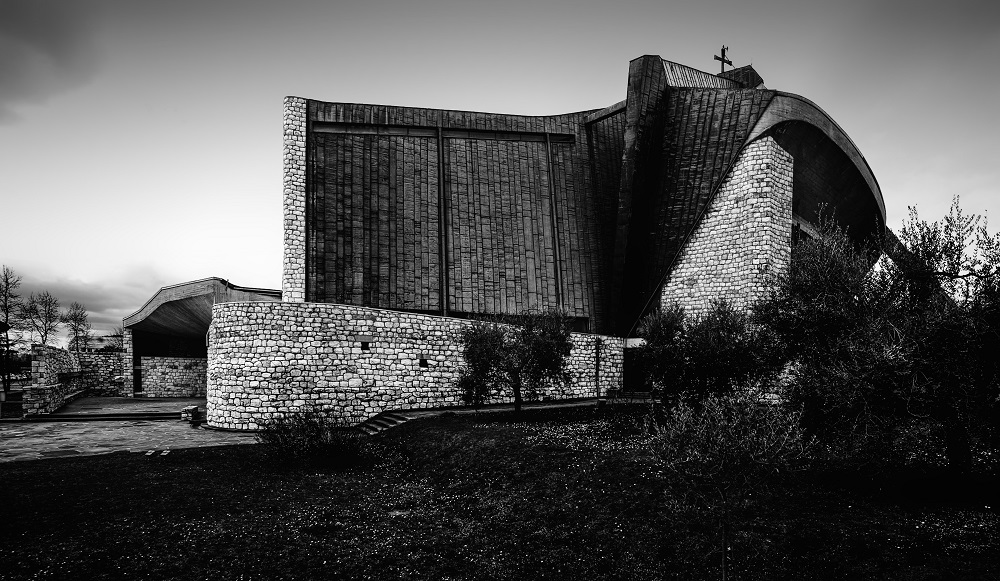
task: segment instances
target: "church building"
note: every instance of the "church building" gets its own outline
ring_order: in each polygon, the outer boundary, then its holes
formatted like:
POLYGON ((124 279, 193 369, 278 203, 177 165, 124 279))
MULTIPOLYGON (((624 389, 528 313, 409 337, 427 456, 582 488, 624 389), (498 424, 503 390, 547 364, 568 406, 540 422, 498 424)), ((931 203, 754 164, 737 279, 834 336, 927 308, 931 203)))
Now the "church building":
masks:
POLYGON ((572 385, 546 397, 593 397, 621 386, 624 345, 643 316, 660 305, 677 303, 696 315, 718 298, 744 309, 766 294, 771 277, 787 268, 793 238, 811 230, 823 205, 859 240, 882 234, 886 214, 878 184, 860 151, 833 119, 807 98, 769 88, 750 65, 713 75, 648 54, 630 62, 624 100, 601 109, 546 116, 528 116, 319 101, 289 96, 284 102, 284 256, 281 301, 219 302, 212 308, 207 351, 208 422, 220 428, 254 428, 262 418, 310 404, 331 409, 349 421, 360 421, 384 410, 460 404, 454 380, 461 365, 458 331, 475 317, 559 308, 574 319, 572 385))

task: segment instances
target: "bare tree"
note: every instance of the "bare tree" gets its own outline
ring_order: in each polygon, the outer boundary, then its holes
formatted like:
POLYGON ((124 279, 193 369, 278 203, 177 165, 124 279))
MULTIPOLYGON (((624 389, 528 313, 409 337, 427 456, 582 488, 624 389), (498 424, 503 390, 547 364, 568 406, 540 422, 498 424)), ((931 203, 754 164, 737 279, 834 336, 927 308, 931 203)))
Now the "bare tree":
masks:
POLYGON ((20 310, 21 318, 24 322, 26 327, 33 336, 37 336, 41 345, 47 345, 50 340, 57 330, 61 322, 58 300, 47 291, 43 291, 37 295, 33 293, 29 296, 28 300, 23 303, 20 310))
POLYGON ((124 333, 123 326, 120 325, 113 328, 112 332, 104 337, 105 343, 103 350, 118 351, 122 351, 124 346, 123 341, 124 333))
POLYGON ((86 349, 90 344, 92 337, 91 331, 92 327, 88 319, 88 314, 86 308, 83 304, 76 302, 72 302, 68 310, 61 317, 61 322, 65 324, 69 332, 69 343, 68 347, 78 353, 80 352, 81 348, 86 349))
POLYGON ((19 316, 21 308, 20 295, 16 292, 21 283, 21 276, 17 275, 14 270, 4 265, 0 274, 0 321, 3 325, 3 341, 2 374, 2 387, 5 392, 9 391, 10 385, 9 353, 12 346, 11 336, 13 331, 16 342, 19 338, 18 330, 21 326, 19 316))

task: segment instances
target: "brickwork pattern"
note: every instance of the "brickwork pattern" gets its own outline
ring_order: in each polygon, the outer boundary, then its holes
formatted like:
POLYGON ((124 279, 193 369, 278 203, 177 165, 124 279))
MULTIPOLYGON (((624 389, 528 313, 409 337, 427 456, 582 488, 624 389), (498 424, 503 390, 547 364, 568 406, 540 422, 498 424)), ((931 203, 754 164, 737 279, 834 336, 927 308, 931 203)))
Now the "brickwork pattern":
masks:
POLYGON ((661 294, 661 305, 680 304, 692 315, 705 313, 713 299, 724 299, 737 308, 746 309, 766 294, 773 276, 787 270, 790 259, 792 222, 793 158, 769 136, 752 142, 743 150, 706 213, 686 245, 661 294))
POLYGON ((207 360, 203 358, 159 357, 141 357, 143 394, 147 397, 205 397, 207 392, 207 360))
POLYGON ((32 354, 31 371, 32 385, 49 385, 57 382, 60 373, 80 372, 80 365, 76 354, 63 349, 50 346, 32 345, 32 354))
POLYGON ((80 372, 80 367, 77 358, 66 350, 49 346, 33 345, 32 350, 31 375, 32 383, 23 390, 22 410, 27 415, 47 414, 54 411, 63 405, 69 395, 82 389, 82 378, 76 378, 60 381, 58 374, 80 372))
MULTIPOLYGON (((208 421, 211 426, 238 429, 256 429, 261 420, 307 406, 319 406, 354 424, 385 410, 461 405, 461 394, 454 384, 462 364, 459 331, 470 322, 459 319, 342 305, 313 303, 227 303, 214 305, 208 361, 208 421)), ((592 397, 622 385, 623 339, 596 335, 574 334, 570 364, 572 383, 564 390, 542 394, 550 398, 592 397)))
POLYGON ((283 139, 283 197, 284 229, 282 295, 284 301, 293 302, 305 301, 306 266, 306 100, 298 97, 286 97, 284 101, 283 139))
POLYGON ((123 385, 124 353, 104 352, 75 354, 79 361, 80 369, 83 373, 83 387, 88 390, 88 395, 95 396, 122 397, 124 390, 123 385))
POLYGON ((32 349, 31 378, 32 382, 24 391, 22 408, 27 415, 51 413, 66 403, 69 396, 84 391, 89 393, 96 392, 101 395, 118 395, 120 389, 115 382, 115 377, 120 376, 122 353, 78 353, 55 347, 35 345, 32 349), (73 374, 77 377, 60 377, 60 374, 73 374))
POLYGON ((126 327, 123 331, 123 351, 122 355, 123 367, 123 374, 122 397, 133 397, 135 385, 133 369, 134 353, 134 343, 132 330, 126 327))

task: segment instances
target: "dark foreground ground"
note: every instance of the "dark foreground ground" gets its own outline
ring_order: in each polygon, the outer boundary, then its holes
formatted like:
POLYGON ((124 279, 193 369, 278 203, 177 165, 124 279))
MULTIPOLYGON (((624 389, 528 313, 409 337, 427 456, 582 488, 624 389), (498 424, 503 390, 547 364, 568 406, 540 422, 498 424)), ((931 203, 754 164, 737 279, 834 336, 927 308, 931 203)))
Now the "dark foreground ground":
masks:
MULTIPOLYGON (((281 470, 256 444, 171 451, 168 455, 119 454, 0 463, 0 579, 693 579, 720 578, 720 511, 689 495, 659 471, 630 417, 604 415, 593 408, 533 412, 517 420, 503 413, 418 419, 372 439, 370 463, 343 472, 330 469, 281 470)), ((860 579, 939 580, 1000 578, 998 483, 993 475, 977 475, 958 484, 932 469, 917 466, 882 475, 830 470, 778 477, 732 513, 729 579, 860 579)))

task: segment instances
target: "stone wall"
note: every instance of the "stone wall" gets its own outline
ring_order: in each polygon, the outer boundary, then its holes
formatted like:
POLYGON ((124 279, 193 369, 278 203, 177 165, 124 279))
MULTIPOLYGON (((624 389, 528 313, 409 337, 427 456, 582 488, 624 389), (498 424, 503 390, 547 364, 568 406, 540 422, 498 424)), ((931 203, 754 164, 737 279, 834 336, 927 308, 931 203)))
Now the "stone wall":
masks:
MULTIPOLYGON (((261 419, 307 406, 318 406, 332 411, 353 424, 385 410, 462 405, 461 394, 454 384, 463 362, 457 334, 469 321, 450 318, 333 304, 284 303, 227 303, 214 305, 208 360, 208 421, 211 426, 238 429, 256 429, 261 419)), ((564 390, 542 394, 550 398, 594 397, 621 386, 623 339, 596 335, 572 334, 574 346, 570 363, 573 382, 564 390), (600 357, 594 350, 600 345, 600 357)))
POLYGON ((661 305, 680 304, 690 314, 697 315, 705 313, 713 299, 724 299, 737 308, 746 309, 766 294, 773 276, 787 270, 790 259, 792 220, 792 157, 771 138, 767 137, 752 142, 741 153, 732 170, 720 187, 715 198, 685 247, 662 292, 661 305))
POLYGON ((78 353, 55 347, 35 345, 32 350, 31 384, 24 389, 23 404, 22 408, 27 415, 51 413, 69 401, 76 395, 92 395, 117 396, 121 394, 122 383, 119 379, 122 373, 123 354, 103 352, 87 353, 78 353))
POLYGON ((122 355, 123 367, 123 383, 121 397, 133 397, 135 388, 134 373, 133 369, 134 365, 134 343, 132 330, 128 328, 124 328, 123 333, 123 351, 122 355))
POLYGON ((83 387, 90 396, 101 396, 122 397, 124 388, 123 367, 124 352, 91 352, 87 353, 72 354, 78 359, 80 369, 83 373, 83 387))
POLYGON ((298 97, 286 97, 284 101, 283 192, 284 230, 282 292, 283 300, 289 302, 301 302, 305 300, 306 214, 305 172, 306 168, 306 100, 298 97))
POLYGON ((205 397, 206 393, 207 363, 205 358, 160 357, 145 357, 141 358, 141 378, 144 397, 205 397))
POLYGON ((33 415, 50 413, 63 405, 71 395, 82 391, 83 377, 67 377, 63 374, 79 374, 80 368, 79 361, 75 354, 62 349, 49 346, 33 345, 32 350, 31 385, 24 387, 22 409, 26 415, 33 415))

